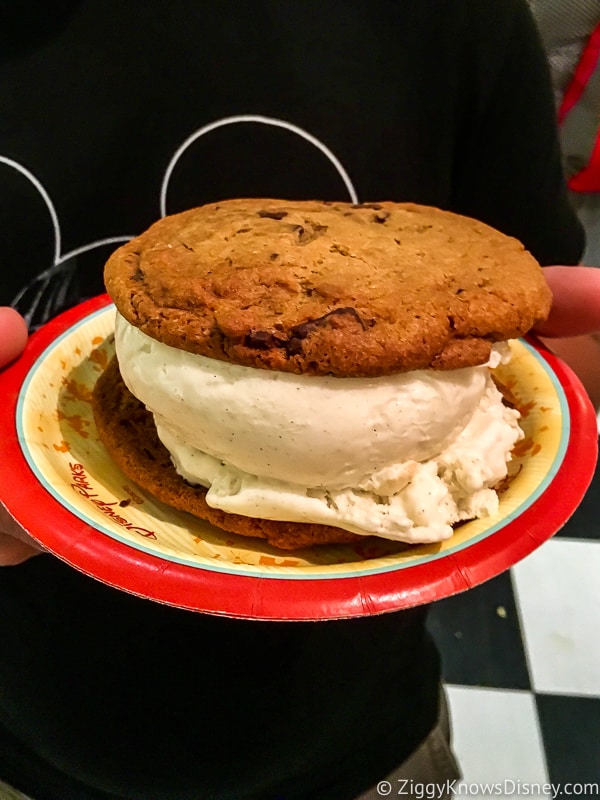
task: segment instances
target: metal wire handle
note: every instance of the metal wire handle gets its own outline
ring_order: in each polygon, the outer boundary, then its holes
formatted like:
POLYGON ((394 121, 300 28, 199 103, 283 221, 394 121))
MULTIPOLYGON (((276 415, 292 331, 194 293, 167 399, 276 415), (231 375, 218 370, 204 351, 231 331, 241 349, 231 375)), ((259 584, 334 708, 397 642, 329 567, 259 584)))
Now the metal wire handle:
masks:
POLYGON ((77 268, 77 259, 68 259, 37 274, 29 283, 24 286, 12 300, 10 305, 23 316, 31 333, 76 300, 77 281, 75 280, 77 268))

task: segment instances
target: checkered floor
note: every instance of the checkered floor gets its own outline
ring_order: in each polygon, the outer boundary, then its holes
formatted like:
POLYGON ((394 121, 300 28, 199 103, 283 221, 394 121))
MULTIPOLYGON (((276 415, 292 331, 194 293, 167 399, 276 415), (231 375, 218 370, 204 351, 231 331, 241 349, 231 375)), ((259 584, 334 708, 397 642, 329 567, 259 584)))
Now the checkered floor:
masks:
MULTIPOLYGON (((560 532, 512 570, 475 589, 436 604, 429 626, 441 650, 453 721, 455 751, 461 764, 465 784, 499 784, 507 796, 517 796, 520 781, 522 795, 548 797, 548 791, 535 794, 533 784, 600 783, 600 467, 581 506, 560 532)), ((600 789, 571 786, 558 797, 581 796, 600 797, 600 789)))

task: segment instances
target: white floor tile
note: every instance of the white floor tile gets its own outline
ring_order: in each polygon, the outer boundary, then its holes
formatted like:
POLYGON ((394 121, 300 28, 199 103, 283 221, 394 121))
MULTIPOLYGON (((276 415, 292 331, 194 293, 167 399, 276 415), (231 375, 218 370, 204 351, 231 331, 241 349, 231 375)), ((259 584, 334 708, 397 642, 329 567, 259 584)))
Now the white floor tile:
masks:
POLYGON ((0 781, 0 800, 30 800, 32 799, 14 789, 10 786, 4 782, 0 781))
POLYGON ((548 780, 543 748, 533 696, 528 692, 449 685, 448 693, 453 735, 453 747, 463 774, 463 785, 497 786, 503 789, 503 794, 514 795, 519 782, 533 789, 529 797, 535 796, 532 784, 545 784, 548 780))
POLYGON ((530 668, 533 688, 539 692, 591 695, 600 695, 600 543, 565 539, 552 539, 512 569, 516 598, 520 613, 525 646, 530 668))

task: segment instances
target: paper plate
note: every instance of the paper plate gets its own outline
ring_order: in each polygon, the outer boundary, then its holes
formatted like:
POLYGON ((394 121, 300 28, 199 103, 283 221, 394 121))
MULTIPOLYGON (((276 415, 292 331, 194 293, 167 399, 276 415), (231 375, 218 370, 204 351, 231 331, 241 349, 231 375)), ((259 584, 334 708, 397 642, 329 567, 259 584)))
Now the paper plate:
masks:
POLYGON ((409 546, 383 541, 373 546, 371 539, 352 545, 316 547, 290 553, 279 551, 259 541, 228 534, 204 522, 164 506, 127 479, 112 462, 96 434, 90 403, 92 387, 111 355, 114 307, 105 295, 85 303, 53 320, 30 339, 25 355, 0 376, 3 403, 0 425, 4 454, 0 485, 0 498, 17 521, 45 548, 76 568, 108 584, 134 594, 187 609, 242 618, 282 620, 332 619, 376 614, 427 603, 480 584, 515 564, 558 530, 579 504, 591 479, 597 454, 596 415, 580 383, 566 366, 536 342, 513 341, 511 365, 499 369, 499 376, 515 395, 526 436, 514 453, 509 480, 496 515, 459 526, 450 540, 434 545, 409 546))

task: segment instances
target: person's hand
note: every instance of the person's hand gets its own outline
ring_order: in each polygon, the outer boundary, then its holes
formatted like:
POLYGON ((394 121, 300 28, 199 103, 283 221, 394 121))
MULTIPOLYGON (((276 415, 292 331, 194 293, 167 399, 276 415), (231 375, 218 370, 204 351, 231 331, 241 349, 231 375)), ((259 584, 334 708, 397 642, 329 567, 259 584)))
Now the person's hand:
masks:
MULTIPOLYGON (((6 509, 0 503, 0 566, 10 566, 18 564, 43 551, 12 517, 6 509)), ((0 307, 0 369, 16 359, 21 353, 25 347, 28 335, 26 323, 18 313, 10 308, 0 307)))
POLYGON ((46 551, 34 541, 12 517, 0 502, 0 567, 14 566, 46 551))
POLYGON ((536 327, 534 332, 541 338, 545 345, 570 366, 582 382, 596 410, 600 408, 600 268, 581 266, 552 266, 544 268, 545 276, 553 294, 552 308, 547 321, 536 327))
POLYGON ((0 369, 7 365, 18 357, 25 348, 28 336, 27 326, 24 320, 18 312, 9 307, 0 307, 0 369))
POLYGON ((581 335, 600 333, 600 268, 592 267, 552 266, 544 268, 544 274, 553 294, 553 302, 550 314, 546 322, 537 326, 535 333, 544 337, 575 337, 581 335))

